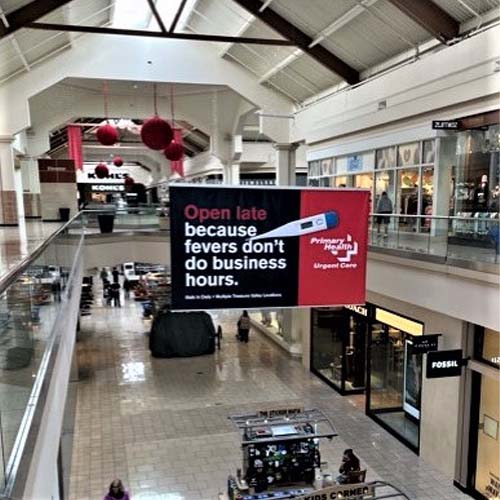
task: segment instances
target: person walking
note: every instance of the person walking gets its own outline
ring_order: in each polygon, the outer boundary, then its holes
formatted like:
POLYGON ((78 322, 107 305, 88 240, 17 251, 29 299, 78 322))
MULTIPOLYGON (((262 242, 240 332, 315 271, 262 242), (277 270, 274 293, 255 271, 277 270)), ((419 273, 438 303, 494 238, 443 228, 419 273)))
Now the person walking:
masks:
POLYGON ((244 310, 238 321, 237 325, 238 329, 238 339, 242 342, 248 343, 249 339, 250 319, 247 311, 244 310))
POLYGON ((111 290, 111 298, 112 304, 116 307, 121 307, 120 300, 120 284, 117 282, 115 282, 110 285, 111 290))
POLYGON ((110 485, 109 491, 105 496, 103 500, 131 500, 130 494, 126 491, 122 482, 120 479, 114 479, 110 485))
POLYGON ((384 239, 388 238, 388 226, 390 222, 390 216, 382 214, 391 214, 393 210, 392 203, 385 190, 378 201, 376 210, 378 215, 376 223, 377 223, 377 238, 380 234, 380 226, 383 225, 384 227, 384 239))
POLYGON ((107 270, 103 267, 100 273, 100 278, 102 281, 104 287, 105 282, 108 278, 108 274, 107 270))
POLYGON ((125 299, 129 299, 130 297, 131 282, 126 278, 125 277, 123 285, 124 291, 124 295, 125 299))
POLYGON ((119 283, 119 276, 120 274, 117 268, 115 267, 114 267, 112 272, 113 280, 114 283, 119 283))

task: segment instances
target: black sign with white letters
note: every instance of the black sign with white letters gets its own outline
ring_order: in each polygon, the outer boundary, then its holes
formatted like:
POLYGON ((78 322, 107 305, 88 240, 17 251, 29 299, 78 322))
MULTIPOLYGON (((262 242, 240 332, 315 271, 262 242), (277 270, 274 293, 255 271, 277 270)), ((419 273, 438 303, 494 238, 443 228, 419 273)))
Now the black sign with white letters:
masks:
POLYGON ((438 338, 441 334, 429 334, 431 335, 413 336, 411 337, 410 341, 412 345, 412 352, 415 354, 423 354, 432 351, 438 351, 438 338))
POLYGON ((429 352, 427 355, 427 368, 426 372, 427 378, 436 378, 460 376, 462 371, 462 366, 464 365, 463 354, 462 350, 449 350, 445 351, 439 351, 429 352))
POLYGON ((437 130, 459 130, 460 126, 460 122, 457 120, 444 120, 442 121, 433 121, 432 124, 432 129, 437 130))

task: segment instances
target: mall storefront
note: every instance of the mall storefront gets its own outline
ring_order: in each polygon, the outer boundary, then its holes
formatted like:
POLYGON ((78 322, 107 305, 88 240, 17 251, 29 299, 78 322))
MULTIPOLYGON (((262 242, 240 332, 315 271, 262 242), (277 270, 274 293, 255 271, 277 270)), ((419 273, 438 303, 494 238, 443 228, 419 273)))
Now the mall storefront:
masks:
POLYGON ((365 306, 357 306, 326 308, 313 308, 311 316, 311 371, 343 395, 366 393, 366 413, 392 434, 418 453, 420 424, 422 376, 422 354, 414 354, 412 347, 415 338, 424 334, 424 324, 368 302, 365 306))

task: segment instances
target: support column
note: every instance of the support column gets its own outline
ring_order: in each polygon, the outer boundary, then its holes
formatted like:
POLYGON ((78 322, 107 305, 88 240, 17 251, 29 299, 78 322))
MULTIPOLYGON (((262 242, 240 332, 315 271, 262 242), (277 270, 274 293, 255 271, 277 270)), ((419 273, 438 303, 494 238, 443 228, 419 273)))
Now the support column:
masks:
POLYGON ((224 165, 223 176, 223 184, 228 185, 240 185, 240 163, 229 163, 224 165))
POLYGON ((276 151, 275 165, 276 173, 276 185, 280 186, 295 185, 296 183, 295 175, 296 163, 295 152, 297 148, 297 144, 283 144, 277 143, 273 145, 276 151))
POLYGON ((14 153, 12 144, 13 138, 9 136, 0 136, 0 225, 17 226, 19 222, 18 217, 18 211, 16 193, 15 166, 14 159, 14 153))
POLYGON ((32 157, 27 156, 20 159, 23 190, 25 218, 41 218, 41 202, 40 195, 41 191, 37 159, 32 157))

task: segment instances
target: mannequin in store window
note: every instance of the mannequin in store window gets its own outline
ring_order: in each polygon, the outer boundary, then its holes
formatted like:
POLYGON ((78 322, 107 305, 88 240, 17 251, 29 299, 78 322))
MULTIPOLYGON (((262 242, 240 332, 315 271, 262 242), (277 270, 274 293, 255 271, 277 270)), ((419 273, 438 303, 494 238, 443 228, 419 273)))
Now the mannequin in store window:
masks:
POLYGON ((481 179, 480 185, 475 189, 474 194, 474 210, 478 212, 482 212, 486 211, 488 206, 489 192, 488 179, 487 175, 483 175, 481 179))

